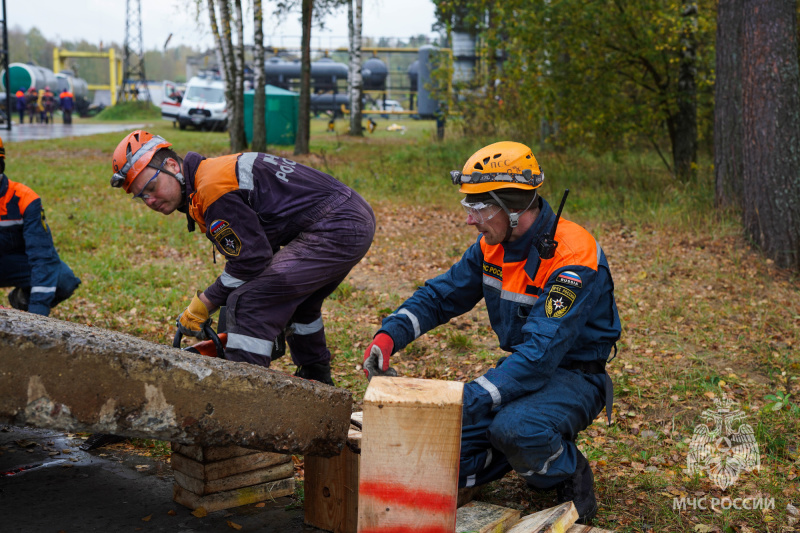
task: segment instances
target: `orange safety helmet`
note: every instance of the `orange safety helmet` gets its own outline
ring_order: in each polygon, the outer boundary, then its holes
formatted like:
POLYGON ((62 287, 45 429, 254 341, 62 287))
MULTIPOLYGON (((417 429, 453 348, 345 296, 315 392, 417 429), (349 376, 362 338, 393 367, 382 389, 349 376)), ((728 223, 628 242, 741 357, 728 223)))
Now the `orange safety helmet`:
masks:
POLYGON ((541 186, 544 180, 544 174, 530 149, 525 145, 516 142, 504 141, 489 145, 475 152, 468 160, 461 171, 454 170, 450 172, 453 183, 460 186, 459 192, 469 194, 477 194, 505 188, 514 189, 533 190, 541 186))
POLYGON ((111 187, 123 187, 126 193, 130 192, 131 184, 136 178, 149 164, 156 152, 162 148, 169 148, 171 144, 161 137, 142 130, 136 130, 129 134, 119 143, 114 152, 112 160, 112 167, 113 175, 111 179, 111 187))

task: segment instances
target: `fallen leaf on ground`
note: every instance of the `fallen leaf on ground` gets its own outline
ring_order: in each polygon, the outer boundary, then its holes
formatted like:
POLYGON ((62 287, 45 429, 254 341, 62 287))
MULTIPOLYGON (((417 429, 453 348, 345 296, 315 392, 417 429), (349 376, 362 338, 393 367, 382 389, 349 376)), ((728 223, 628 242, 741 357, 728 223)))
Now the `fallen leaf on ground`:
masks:
POLYGON ((141 520, 147 522, 149 522, 152 518, 153 515, 152 514, 142 518, 141 520))
POLYGON ((203 507, 198 507, 198 508, 194 510, 191 514, 196 517, 201 518, 205 517, 208 513, 206 509, 203 507))
POLYGON ((260 503, 255 504, 255 507, 260 508, 265 507, 265 503, 264 502, 260 502, 260 503))
POLYGON ((228 526, 232 528, 237 530, 241 530, 242 528, 242 526, 231 521, 227 521, 228 526))
POLYGON ((170 510, 166 513, 170 516, 176 516, 176 511, 172 510, 170 510))

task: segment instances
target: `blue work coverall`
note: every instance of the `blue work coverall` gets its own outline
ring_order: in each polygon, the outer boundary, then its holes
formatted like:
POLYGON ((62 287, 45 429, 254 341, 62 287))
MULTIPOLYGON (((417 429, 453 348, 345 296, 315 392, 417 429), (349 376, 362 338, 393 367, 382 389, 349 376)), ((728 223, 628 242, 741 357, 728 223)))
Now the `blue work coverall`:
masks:
POLYGON ((465 385, 459 487, 485 484, 514 469, 534 488, 550 488, 574 474, 577 459, 576 434, 592 423, 605 404, 609 410, 613 392, 604 366, 622 330, 613 294, 613 282, 603 250, 583 227, 561 218, 555 238, 559 244, 552 259, 541 259, 536 246, 551 229, 556 215, 542 198, 538 217, 528 231, 516 241, 490 246, 480 237, 449 271, 425 283, 397 311, 384 320, 380 331, 392 337, 397 352, 422 334, 472 309, 484 297, 490 322, 507 357, 479 378, 465 385))
POLYGON ((33 190, 22 184, 9 180, 3 173, 0 177, 0 287, 17 287, 30 291, 28 311, 39 315, 48 316, 51 308, 71 296, 81 282, 74 274, 70 267, 60 259, 54 245, 50 229, 46 221, 40 198, 33 190))

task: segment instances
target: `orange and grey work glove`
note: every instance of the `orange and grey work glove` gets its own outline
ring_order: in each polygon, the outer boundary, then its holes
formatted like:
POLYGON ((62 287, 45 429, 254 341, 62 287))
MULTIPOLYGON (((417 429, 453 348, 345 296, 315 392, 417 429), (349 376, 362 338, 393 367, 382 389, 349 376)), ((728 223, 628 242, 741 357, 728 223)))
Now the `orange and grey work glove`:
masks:
POLYGON ((382 333, 378 333, 374 338, 372 342, 367 348, 364 355, 363 369, 369 381, 373 376, 382 376, 395 377, 399 374, 389 366, 389 359, 395 344, 392 339, 388 334, 382 333))
POLYGON ((197 290, 190 304, 179 317, 176 324, 180 332, 184 335, 195 337, 201 340, 208 339, 204 330, 205 326, 210 324, 211 320, 208 309, 199 297, 201 291, 197 290))

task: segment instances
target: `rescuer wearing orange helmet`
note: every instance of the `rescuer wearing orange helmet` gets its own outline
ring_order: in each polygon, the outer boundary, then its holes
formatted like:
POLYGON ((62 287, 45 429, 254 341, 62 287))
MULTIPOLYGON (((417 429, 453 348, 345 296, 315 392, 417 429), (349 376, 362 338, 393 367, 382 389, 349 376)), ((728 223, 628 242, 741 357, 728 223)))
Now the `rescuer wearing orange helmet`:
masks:
POLYGON ((66 263, 61 260, 54 246, 51 230, 46 220, 40 197, 31 189, 23 184, 12 181, 4 174, 5 164, 5 148, 0 138, 0 287, 15 287, 7 296, 13 308, 45 316, 49 315, 50 309, 71 296, 81 282, 66 263))
POLYGON ((600 246, 583 227, 559 217, 537 193, 545 177, 529 147, 515 142, 499 142, 477 150, 460 171, 452 171, 451 178, 465 196, 461 203, 467 214, 467 223, 479 230, 478 240, 448 272, 428 281, 386 319, 364 353, 364 367, 366 375, 397 375, 389 365, 389 356, 433 328, 472 309, 481 299, 485 300, 491 325, 498 338, 501 349, 509 353, 491 369, 464 387, 461 456, 459 486, 466 492, 515 470, 534 489, 556 488, 559 502, 574 501, 582 524, 594 518, 597 508, 590 465, 574 443, 578 433, 590 425, 605 405, 609 417, 613 393, 605 366, 621 332, 608 263, 600 246))
POLYGON ((371 244, 376 222, 371 208, 356 192, 325 173, 287 159, 264 153, 242 153, 208 159, 192 151, 180 159, 165 139, 140 130, 125 136, 113 154, 111 184, 142 200, 149 208, 167 215, 177 210, 186 214, 191 232, 197 224, 227 261, 224 271, 205 291, 197 291, 188 307, 179 317, 178 328, 182 333, 204 339, 210 313, 225 305, 228 331, 225 358, 269 367, 274 355, 277 338, 285 331, 298 376, 331 384, 330 352, 327 348, 321 312, 322 303, 365 255, 371 244))

